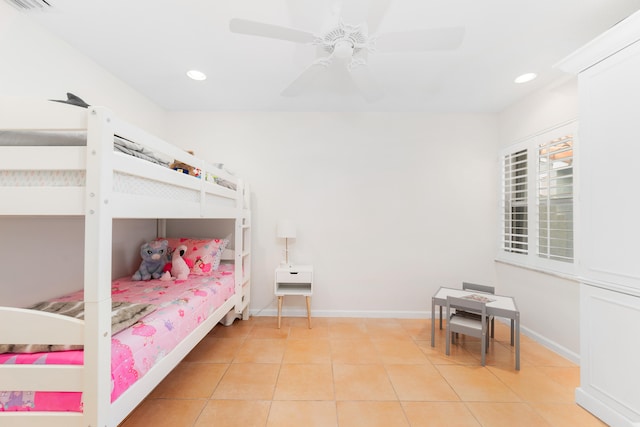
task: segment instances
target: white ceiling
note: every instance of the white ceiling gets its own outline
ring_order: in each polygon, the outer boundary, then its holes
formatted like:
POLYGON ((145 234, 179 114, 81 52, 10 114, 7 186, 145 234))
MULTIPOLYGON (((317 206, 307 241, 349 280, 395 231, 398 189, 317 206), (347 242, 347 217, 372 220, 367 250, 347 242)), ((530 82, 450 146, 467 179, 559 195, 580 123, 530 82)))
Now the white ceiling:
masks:
POLYGON ((317 57, 314 46, 233 33, 229 29, 230 18, 243 18, 319 33, 343 2, 378 2, 382 0, 49 0, 54 10, 47 13, 28 13, 42 25, 68 42, 165 109, 177 111, 251 110, 256 111, 419 111, 442 112, 498 112, 527 94, 565 76, 552 65, 639 8, 640 0, 392 0, 378 31, 382 33, 429 28, 462 26, 466 29, 464 41, 457 50, 410 53, 373 53, 369 55, 369 69, 385 95, 378 102, 367 103, 349 80, 323 79, 297 97, 282 97, 281 92, 317 57), (538 72, 539 78, 530 83, 515 85, 512 79, 525 72, 538 72), (201 82, 192 81, 184 75, 192 67, 204 71, 209 78, 201 82))

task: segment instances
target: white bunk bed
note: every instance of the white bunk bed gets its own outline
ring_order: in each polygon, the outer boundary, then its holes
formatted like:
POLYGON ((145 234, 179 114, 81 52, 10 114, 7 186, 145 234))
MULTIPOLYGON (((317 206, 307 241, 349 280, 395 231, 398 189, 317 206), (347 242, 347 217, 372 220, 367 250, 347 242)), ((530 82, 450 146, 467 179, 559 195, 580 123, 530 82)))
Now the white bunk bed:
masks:
POLYGON ((172 145, 120 119, 104 107, 81 108, 50 103, 35 106, 28 114, 2 118, 1 129, 69 129, 86 131, 86 146, 0 146, 0 173, 16 176, 29 171, 53 171, 79 175, 82 182, 51 185, 27 182, 0 183, 0 219, 21 216, 37 217, 76 216, 84 218, 84 284, 78 283, 84 290, 84 321, 69 317, 15 307, 0 307, 0 325, 13 325, 0 331, 0 344, 19 343, 75 344, 84 346, 84 365, 0 365, 0 389, 82 392, 83 412, 0 412, 0 425, 65 427, 80 426, 117 426, 219 321, 229 322, 238 317, 247 318, 250 292, 250 221, 249 191, 242 181, 172 145), (111 334, 112 236, 113 218, 142 218, 158 219, 158 236, 163 237, 166 229, 166 219, 229 219, 233 221, 235 293, 118 398, 111 403, 111 334), (199 179, 147 161, 114 151, 114 135, 136 142, 155 152, 200 169, 202 173, 199 179), (208 178, 213 175, 223 178, 233 189, 219 185, 208 178))

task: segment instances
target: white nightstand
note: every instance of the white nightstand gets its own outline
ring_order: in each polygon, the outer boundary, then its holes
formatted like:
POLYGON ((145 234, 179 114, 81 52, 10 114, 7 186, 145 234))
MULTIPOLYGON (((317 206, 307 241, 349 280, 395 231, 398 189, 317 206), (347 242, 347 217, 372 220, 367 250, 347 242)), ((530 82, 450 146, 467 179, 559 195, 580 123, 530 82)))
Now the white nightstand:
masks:
POLYGON ((275 271, 275 279, 274 292, 278 299, 278 328, 281 328, 281 313, 284 296, 306 296, 306 302, 308 325, 311 329, 310 301, 313 291, 313 266, 309 265, 297 265, 289 267, 278 267, 275 271))

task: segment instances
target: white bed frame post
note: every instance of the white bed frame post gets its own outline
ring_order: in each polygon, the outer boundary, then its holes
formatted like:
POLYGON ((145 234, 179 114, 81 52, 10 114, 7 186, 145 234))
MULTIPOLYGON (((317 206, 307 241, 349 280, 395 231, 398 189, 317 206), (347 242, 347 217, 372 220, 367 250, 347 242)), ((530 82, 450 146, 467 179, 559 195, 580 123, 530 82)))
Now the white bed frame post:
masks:
POLYGON ((109 204, 113 187, 113 170, 112 159, 114 132, 111 123, 111 114, 108 110, 97 107, 90 107, 88 116, 87 165, 85 204, 84 289, 85 311, 84 374, 83 401, 84 425, 94 427, 108 427, 111 390, 111 295, 112 216, 109 204))

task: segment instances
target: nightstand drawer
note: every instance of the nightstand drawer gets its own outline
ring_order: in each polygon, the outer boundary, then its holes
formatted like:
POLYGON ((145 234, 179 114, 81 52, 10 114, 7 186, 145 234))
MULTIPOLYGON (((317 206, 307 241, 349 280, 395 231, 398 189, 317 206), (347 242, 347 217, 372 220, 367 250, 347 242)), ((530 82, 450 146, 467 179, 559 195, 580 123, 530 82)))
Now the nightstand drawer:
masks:
POLYGON ((308 271, 276 271, 276 282, 283 283, 311 283, 312 279, 312 272, 308 271))

